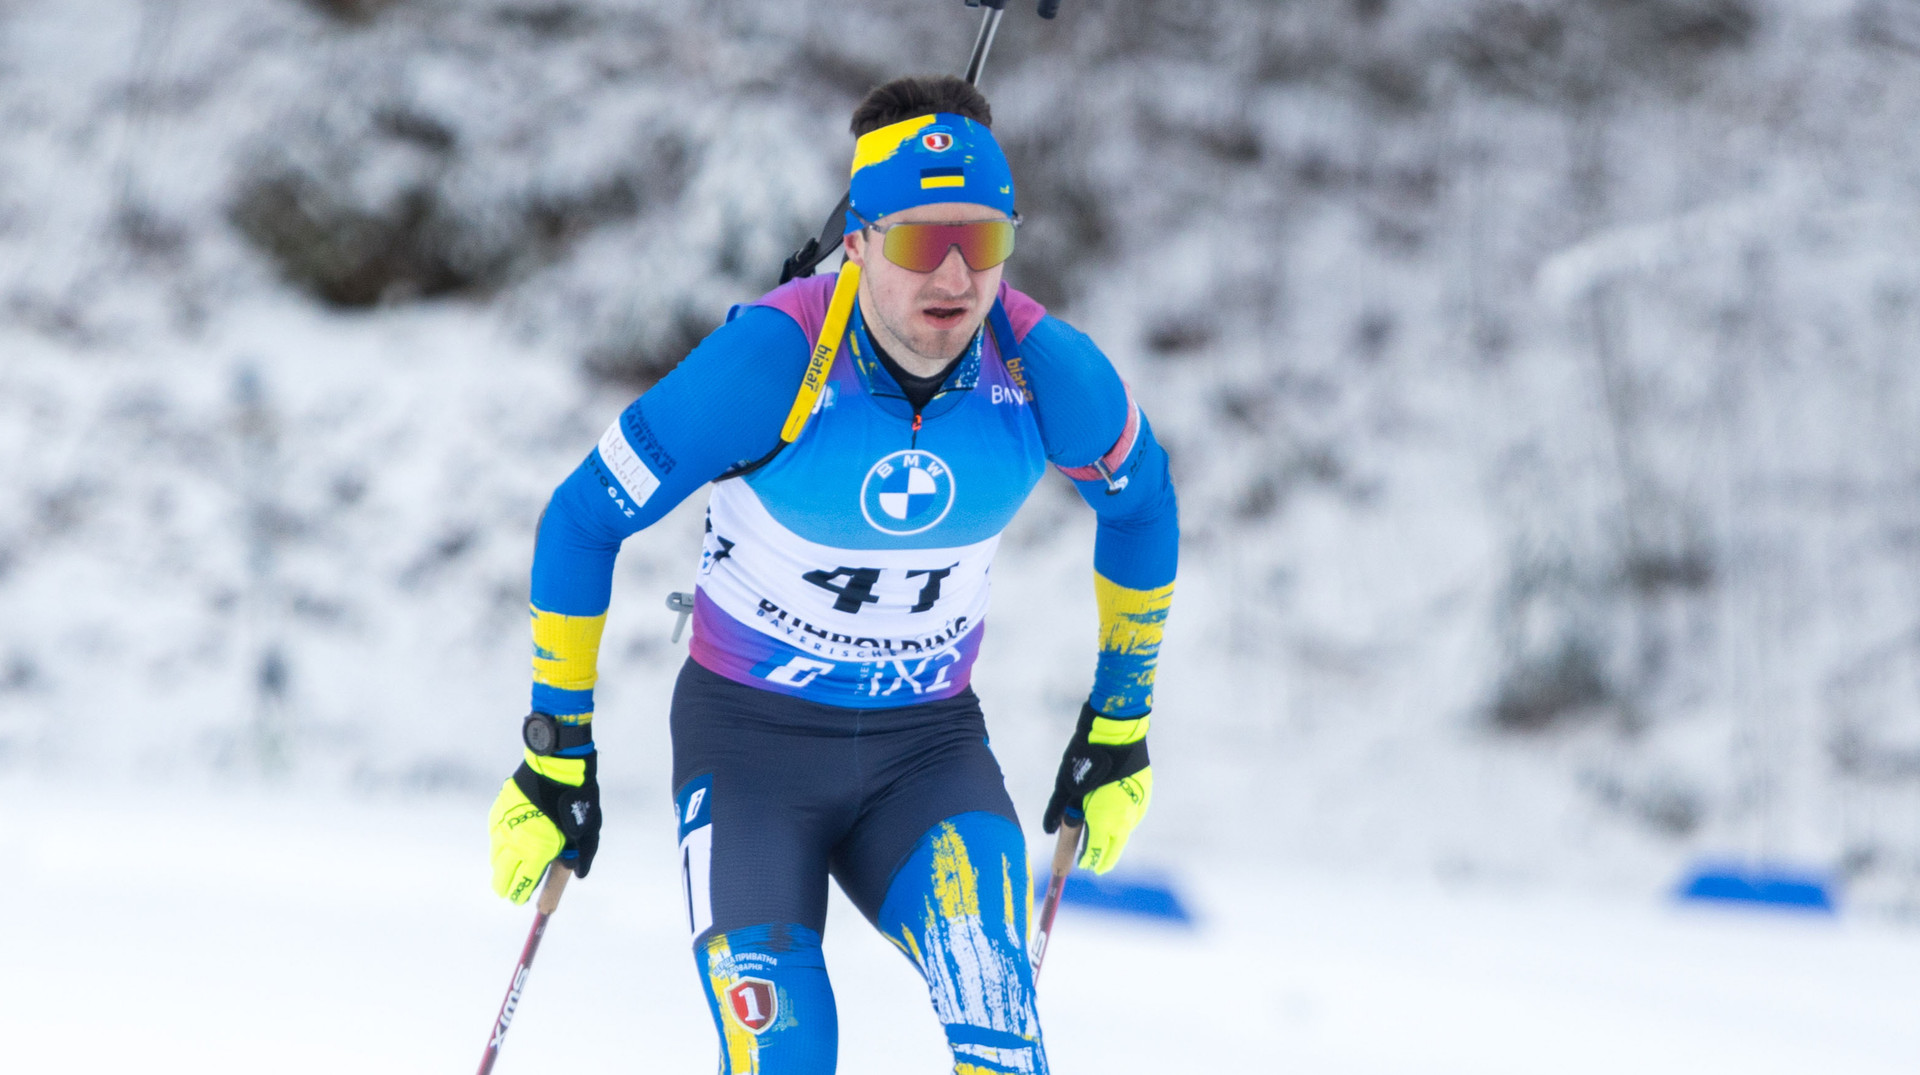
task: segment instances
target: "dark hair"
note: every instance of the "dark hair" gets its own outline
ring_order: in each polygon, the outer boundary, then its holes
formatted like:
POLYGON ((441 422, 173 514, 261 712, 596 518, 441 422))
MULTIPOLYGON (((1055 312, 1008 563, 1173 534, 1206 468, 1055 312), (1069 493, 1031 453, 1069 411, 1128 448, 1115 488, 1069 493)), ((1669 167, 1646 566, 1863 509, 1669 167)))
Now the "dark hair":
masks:
POLYGON ((959 114, 991 129, 991 108, 985 97, 973 86, 960 77, 950 76, 909 76, 895 79, 871 90, 854 110, 850 129, 856 138, 889 125, 936 112, 959 114))

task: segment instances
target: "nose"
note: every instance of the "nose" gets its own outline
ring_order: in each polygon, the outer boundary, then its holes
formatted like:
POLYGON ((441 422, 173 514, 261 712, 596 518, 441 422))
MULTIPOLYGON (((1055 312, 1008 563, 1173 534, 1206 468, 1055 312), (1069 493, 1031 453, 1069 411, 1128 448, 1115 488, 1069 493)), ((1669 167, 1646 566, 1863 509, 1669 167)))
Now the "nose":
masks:
POLYGON ((958 244, 952 244, 948 249, 945 256, 932 275, 932 283, 939 289, 950 294, 960 294, 970 289, 972 271, 965 261, 958 244))

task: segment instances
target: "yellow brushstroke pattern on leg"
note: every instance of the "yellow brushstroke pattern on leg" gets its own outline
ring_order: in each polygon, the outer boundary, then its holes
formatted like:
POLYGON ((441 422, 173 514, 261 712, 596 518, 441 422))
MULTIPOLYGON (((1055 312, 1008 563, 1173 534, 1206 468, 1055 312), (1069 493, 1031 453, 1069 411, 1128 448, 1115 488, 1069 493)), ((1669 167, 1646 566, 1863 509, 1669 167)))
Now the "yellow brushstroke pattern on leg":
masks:
POLYGON ((1003 888, 1003 918, 1008 937, 1017 943, 1021 941, 1020 932, 1017 928, 1015 910, 1014 889, 1011 874, 1012 865, 1007 856, 1002 855, 1003 888))
POLYGON ((933 878, 935 895, 939 902, 939 916, 949 921, 979 916, 978 877, 959 833, 951 823, 942 822, 940 834, 933 843, 933 878))
POLYGON ((758 1075, 758 1039, 752 1032, 740 1024, 732 1011, 727 992, 738 980, 732 972, 733 964, 730 946, 724 934, 712 937, 706 948, 709 984, 720 1010, 726 1060, 725 1075, 758 1075))

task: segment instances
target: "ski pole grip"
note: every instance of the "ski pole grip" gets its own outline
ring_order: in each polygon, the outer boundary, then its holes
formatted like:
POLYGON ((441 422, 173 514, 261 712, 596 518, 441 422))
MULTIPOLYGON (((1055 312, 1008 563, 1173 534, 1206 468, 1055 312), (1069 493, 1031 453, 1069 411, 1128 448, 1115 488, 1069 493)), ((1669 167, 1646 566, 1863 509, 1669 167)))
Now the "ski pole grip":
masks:
POLYGON ((550 915, 556 910, 565 887, 572 874, 571 866, 557 858, 549 867, 546 878, 538 898, 537 908, 540 915, 550 915))
POLYGON ((1053 19, 1057 13, 1059 6, 1059 0, 1038 0, 1038 16, 1044 19, 1053 19))
POLYGON ((1060 827, 1051 865, 1051 872, 1056 877, 1064 877, 1070 873, 1078 855, 1083 826, 1073 824, 1063 819, 1060 827))

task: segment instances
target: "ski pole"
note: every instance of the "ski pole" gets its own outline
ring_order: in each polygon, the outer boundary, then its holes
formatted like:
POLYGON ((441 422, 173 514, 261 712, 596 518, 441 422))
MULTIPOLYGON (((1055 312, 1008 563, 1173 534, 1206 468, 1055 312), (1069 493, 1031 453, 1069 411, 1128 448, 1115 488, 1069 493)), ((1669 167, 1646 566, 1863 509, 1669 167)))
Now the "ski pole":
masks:
POLYGON ((496 1019, 477 1074, 488 1075, 496 1062, 501 1044, 513 1018, 533 960, 549 919, 557 907, 562 893, 572 872, 570 864, 557 858, 550 866, 537 900, 537 913, 521 954, 508 990, 496 1019))
POLYGON ((1033 976, 1037 980, 1048 945, 1055 916, 1064 890, 1064 886, 1078 856, 1084 828, 1063 819, 1053 855, 1049 882, 1032 948, 1033 976))

